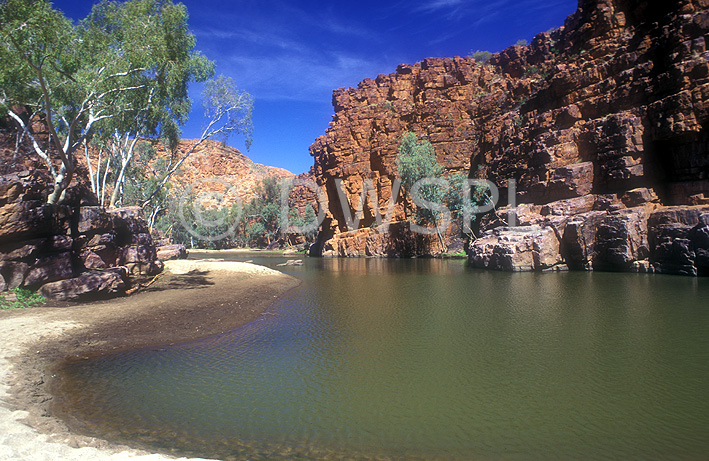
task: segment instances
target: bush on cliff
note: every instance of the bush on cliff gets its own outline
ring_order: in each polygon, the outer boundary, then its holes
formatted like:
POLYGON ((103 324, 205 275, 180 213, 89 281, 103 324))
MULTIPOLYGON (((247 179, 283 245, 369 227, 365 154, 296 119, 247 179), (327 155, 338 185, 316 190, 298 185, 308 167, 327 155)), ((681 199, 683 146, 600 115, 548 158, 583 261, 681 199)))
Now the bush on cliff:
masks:
POLYGON ((469 53, 469 57, 470 57, 481 63, 486 63, 491 59, 492 55, 492 53, 488 51, 484 51, 478 50, 473 52, 469 53))
MULTIPOLYGON (((396 162, 402 185, 414 201, 416 196, 424 202, 432 204, 441 204, 445 193, 445 188, 437 182, 442 179, 444 168, 438 163, 432 144, 426 140, 420 141, 415 133, 408 132, 403 135, 396 162)), ((419 224, 428 224, 434 226, 444 252, 448 250, 440 231, 438 223, 443 213, 431 207, 416 206, 415 221, 419 224)))

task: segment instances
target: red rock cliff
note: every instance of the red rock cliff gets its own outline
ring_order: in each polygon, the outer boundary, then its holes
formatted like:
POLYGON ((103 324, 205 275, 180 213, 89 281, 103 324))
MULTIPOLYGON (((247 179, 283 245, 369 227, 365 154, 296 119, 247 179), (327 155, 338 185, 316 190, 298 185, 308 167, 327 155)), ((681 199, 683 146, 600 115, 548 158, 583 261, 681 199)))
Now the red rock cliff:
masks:
MULTIPOLYGON (((351 203, 357 203, 364 181, 371 178, 378 192, 380 213, 384 215, 396 173, 396 154, 402 133, 412 131, 433 144, 439 161, 449 173, 460 171, 495 182, 504 202, 509 179, 516 180, 517 202, 529 204, 525 210, 537 217, 521 224, 535 224, 554 216, 567 217, 595 211, 608 213, 638 206, 709 204, 709 136, 708 132, 709 68, 706 42, 709 31, 709 0, 683 0, 675 2, 615 0, 580 0, 578 9, 558 30, 538 34, 528 46, 513 46, 493 56, 486 65, 469 58, 427 59, 416 65, 400 65, 395 73, 364 80, 358 87, 333 91, 335 114, 328 130, 311 147, 316 177, 328 194, 329 208, 317 249, 326 254, 396 254, 396 233, 380 234, 371 228, 375 216, 368 202, 359 231, 347 232, 334 180, 340 178, 351 203)), ((399 200, 393 219, 403 221, 403 201, 399 200)), ((431 252, 431 245, 406 248, 410 252, 431 252)), ((493 219, 480 230, 495 226, 493 219)), ((556 230, 561 238, 563 224, 556 230)))

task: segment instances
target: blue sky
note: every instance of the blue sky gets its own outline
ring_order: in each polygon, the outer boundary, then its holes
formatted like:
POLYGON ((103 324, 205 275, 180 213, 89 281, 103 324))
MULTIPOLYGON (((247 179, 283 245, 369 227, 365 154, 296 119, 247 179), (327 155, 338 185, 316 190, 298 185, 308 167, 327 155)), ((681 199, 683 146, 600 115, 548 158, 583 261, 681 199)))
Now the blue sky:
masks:
MULTIPOLYGON (((295 173, 307 172, 313 162, 308 152, 309 145, 325 131, 333 113, 331 95, 334 88, 355 86, 363 79, 394 72, 397 64, 418 62, 427 57, 463 56, 474 50, 500 51, 521 39, 530 40, 537 33, 562 25, 565 18, 576 9, 577 0, 485 0, 361 1, 209 0, 185 0, 190 16, 189 25, 197 40, 197 48, 217 63, 217 72, 232 77, 240 88, 252 94, 255 99, 253 146, 247 153, 242 138, 232 137, 228 143, 241 150, 256 162, 285 168, 295 173)), ((188 123, 183 129, 183 137, 198 137, 203 123, 199 84, 189 89, 193 100, 193 112, 188 123)), ((93 0, 59 0, 52 3, 71 18, 80 19, 89 13, 93 0)))

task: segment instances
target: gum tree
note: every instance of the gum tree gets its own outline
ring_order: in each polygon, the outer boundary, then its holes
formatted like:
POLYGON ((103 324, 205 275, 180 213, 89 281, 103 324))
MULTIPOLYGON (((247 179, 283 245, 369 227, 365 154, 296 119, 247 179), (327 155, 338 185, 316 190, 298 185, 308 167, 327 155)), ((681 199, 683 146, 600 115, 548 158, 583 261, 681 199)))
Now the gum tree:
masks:
POLYGON ((402 185, 412 198, 417 197, 427 203, 429 207, 418 206, 416 212, 416 222, 421 223, 428 223, 434 226, 444 253, 447 249, 439 227, 438 221, 445 212, 442 207, 435 206, 442 202, 448 181, 443 180, 443 167, 438 163, 432 145, 426 140, 420 141, 414 133, 408 132, 403 135, 396 162, 399 175, 401 176, 402 185))
POLYGON ((191 108, 186 86, 192 81, 204 81, 213 74, 213 64, 194 49, 196 39, 188 30, 186 8, 169 0, 135 0, 127 2, 104 1, 94 6, 90 15, 75 26, 45 0, 5 0, 0 3, 0 62, 0 108, 16 122, 52 175, 54 186, 48 197, 48 203, 61 203, 76 168, 76 153, 81 145, 95 136, 122 140, 127 148, 119 175, 124 174, 138 137, 159 135, 175 140, 179 134, 178 125, 185 122, 191 108), (32 127, 40 119, 49 131, 46 139, 36 134, 32 127))
POLYGON ((151 201, 167 184, 171 176, 176 173, 185 160, 205 141, 212 138, 216 138, 226 141, 231 134, 243 134, 245 137, 247 150, 250 146, 253 128, 252 123, 252 115, 254 103, 251 95, 238 89, 232 78, 221 75, 206 82, 202 94, 202 102, 207 123, 200 137, 165 173, 161 178, 156 188, 143 203, 143 207, 147 206, 151 201))

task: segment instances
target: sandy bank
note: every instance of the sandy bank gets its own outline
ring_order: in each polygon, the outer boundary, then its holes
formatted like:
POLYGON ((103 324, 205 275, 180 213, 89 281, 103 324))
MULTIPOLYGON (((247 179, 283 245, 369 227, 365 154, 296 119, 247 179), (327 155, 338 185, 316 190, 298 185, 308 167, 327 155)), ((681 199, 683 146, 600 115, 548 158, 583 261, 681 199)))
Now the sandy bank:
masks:
POLYGON ((144 345, 175 343, 228 331, 258 318, 275 299, 300 283, 297 279, 267 268, 246 263, 205 261, 172 261, 167 263, 165 272, 150 288, 126 298, 82 304, 50 303, 47 307, 0 312, 0 459, 63 459, 166 459, 167 455, 153 454, 72 433, 66 424, 51 416, 51 364, 66 357, 79 356, 144 345))

